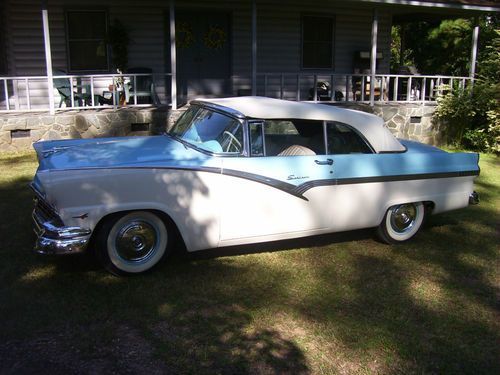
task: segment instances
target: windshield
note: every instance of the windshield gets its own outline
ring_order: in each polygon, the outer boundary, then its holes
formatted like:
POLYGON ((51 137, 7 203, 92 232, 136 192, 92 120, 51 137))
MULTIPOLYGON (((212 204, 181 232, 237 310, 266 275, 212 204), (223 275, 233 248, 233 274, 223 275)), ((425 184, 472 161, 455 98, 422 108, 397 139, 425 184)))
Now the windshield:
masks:
POLYGON ((242 126, 240 122, 233 118, 203 107, 195 106, 191 106, 177 121, 169 133, 191 144, 196 147, 215 153, 241 153, 243 149, 243 137, 242 126))

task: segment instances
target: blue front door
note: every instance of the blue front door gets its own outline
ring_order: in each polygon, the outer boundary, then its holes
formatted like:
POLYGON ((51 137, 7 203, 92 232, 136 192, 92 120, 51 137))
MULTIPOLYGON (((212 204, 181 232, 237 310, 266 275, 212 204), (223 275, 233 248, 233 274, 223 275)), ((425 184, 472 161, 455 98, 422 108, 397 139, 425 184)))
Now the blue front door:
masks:
POLYGON ((178 90, 180 98, 186 100, 201 96, 210 97, 217 97, 229 94, 231 72, 230 53, 231 40, 230 35, 230 15, 224 12, 179 10, 176 14, 176 36, 177 56, 178 90))

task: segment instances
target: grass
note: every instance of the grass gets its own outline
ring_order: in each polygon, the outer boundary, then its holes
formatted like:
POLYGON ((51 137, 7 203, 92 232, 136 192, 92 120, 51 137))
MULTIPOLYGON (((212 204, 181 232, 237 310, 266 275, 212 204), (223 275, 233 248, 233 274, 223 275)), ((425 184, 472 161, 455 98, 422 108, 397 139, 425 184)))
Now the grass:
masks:
POLYGON ((400 374, 499 374, 499 291, 500 158, 488 154, 481 157, 481 175, 475 182, 482 199, 481 205, 431 217, 422 232, 410 243, 400 246, 387 246, 373 239, 371 231, 361 231, 250 246, 237 249, 245 255, 213 257, 225 252, 208 251, 208 255, 193 257, 174 255, 150 274, 129 278, 117 278, 106 273, 89 257, 43 258, 30 253, 35 238, 31 233, 31 194, 27 186, 37 166, 33 153, 0 155, 0 234, 0 373, 28 373, 32 372, 77 373, 133 372, 142 373, 205 373, 400 374))

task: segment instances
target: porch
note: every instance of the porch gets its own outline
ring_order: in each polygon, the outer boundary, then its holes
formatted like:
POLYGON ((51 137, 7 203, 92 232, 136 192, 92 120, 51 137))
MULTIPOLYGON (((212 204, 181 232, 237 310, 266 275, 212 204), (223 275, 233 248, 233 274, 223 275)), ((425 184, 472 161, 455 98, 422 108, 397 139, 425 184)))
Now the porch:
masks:
POLYGON ((118 118, 129 123, 105 134, 118 135, 164 130, 186 102, 196 97, 213 97, 255 95, 299 101, 312 101, 366 110, 381 115, 392 130, 400 137, 418 137, 425 142, 438 143, 438 137, 430 123, 430 116, 438 98, 448 92, 467 89, 474 81, 479 28, 475 27, 471 39, 470 71, 468 76, 456 77, 437 74, 394 74, 390 71, 391 27, 396 17, 411 17, 416 14, 435 17, 470 17, 500 9, 491 5, 450 3, 364 0, 350 1, 313 1, 305 5, 299 1, 289 1, 285 10, 280 2, 273 0, 218 0, 204 6, 195 0, 172 0, 167 3, 149 0, 137 7, 113 0, 103 9, 97 0, 89 0, 84 8, 76 5, 33 1, 22 7, 12 0, 7 0, 1 13, 5 19, 2 45, 6 46, 5 75, 0 77, 0 142, 9 148, 21 134, 35 141, 41 135, 40 125, 45 131, 40 138, 90 136, 78 130, 76 118, 87 118, 94 126, 96 116, 108 119, 118 118), (127 54, 128 66, 147 67, 129 70, 122 74, 113 73, 116 66, 106 35, 111 18, 133 27, 127 54), (150 118, 141 122, 136 119, 146 112, 164 120, 158 127, 150 118), (69 125, 61 124, 57 118, 72 117, 69 125), (26 38, 28 28, 36 34, 32 39, 26 38), (93 29, 100 19, 103 27, 93 29), (84 21, 87 16, 96 22, 84 21), (85 38, 87 31, 93 38, 85 38), (70 27, 74 22, 79 28, 70 27))

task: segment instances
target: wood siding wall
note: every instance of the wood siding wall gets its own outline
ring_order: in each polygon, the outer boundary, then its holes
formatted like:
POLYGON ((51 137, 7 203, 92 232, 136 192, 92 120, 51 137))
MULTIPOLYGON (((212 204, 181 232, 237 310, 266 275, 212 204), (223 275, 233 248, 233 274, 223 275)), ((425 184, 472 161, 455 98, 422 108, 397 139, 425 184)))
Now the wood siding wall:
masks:
MULTIPOLYGON (((268 2, 258 5, 258 72, 297 72, 301 70, 301 15, 309 15, 332 16, 335 20, 335 38, 334 69, 333 73, 353 73, 353 58, 356 51, 370 51, 371 45, 372 8, 367 7, 347 7, 336 2, 329 2, 313 0, 308 2, 306 7, 303 2, 297 1, 295 3, 289 2, 284 7, 281 2, 268 2)), ((378 40, 378 51, 383 53, 384 58, 376 70, 381 73, 388 73, 390 60, 390 40, 391 18, 388 13, 379 13, 378 40)), ((312 70, 308 69, 303 72, 327 73, 323 70, 312 70)))
MULTIPOLYGON (((258 73, 277 72, 301 72, 301 15, 332 15, 335 19, 335 71, 305 71, 315 73, 352 73, 354 51, 370 51, 371 25, 373 7, 361 4, 351 5, 335 1, 326 2, 317 0, 305 2, 296 0, 285 3, 277 0, 257 0, 258 16, 258 56, 257 69, 258 73)), ((107 9, 110 21, 117 18, 129 28, 131 39, 129 47, 129 67, 139 66, 152 68, 154 73, 165 73, 170 71, 166 27, 169 1, 144 0, 140 1, 127 0, 103 2, 99 0, 88 0, 84 3, 66 0, 50 0, 48 9, 49 13, 53 65, 55 69, 67 70, 65 9, 107 9)), ((8 75, 45 75, 44 49, 40 0, 4 0, 7 33, 6 41, 8 75)), ((200 0, 176 0, 176 8, 219 9, 232 12, 232 70, 234 86, 232 95, 240 89, 249 89, 251 84, 251 22, 252 0, 216 0, 208 2, 200 0)), ((379 63, 378 72, 385 73, 389 72, 391 15, 381 9, 379 16, 378 50, 383 53, 384 59, 379 63)), ((31 95, 31 100, 35 103, 43 101, 47 94, 47 88, 42 81, 31 95)), ((160 96, 169 90, 167 80, 157 83, 157 90, 160 96)))

